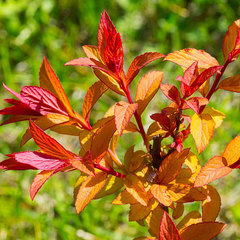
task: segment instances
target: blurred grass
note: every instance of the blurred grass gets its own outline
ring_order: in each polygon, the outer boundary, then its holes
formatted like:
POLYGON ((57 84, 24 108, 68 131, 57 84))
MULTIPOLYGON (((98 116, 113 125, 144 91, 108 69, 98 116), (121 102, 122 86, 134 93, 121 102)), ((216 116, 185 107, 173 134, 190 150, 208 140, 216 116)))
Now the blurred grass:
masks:
MULTIPOLYGON (((0 80, 18 93, 23 85, 37 85, 39 69, 43 56, 47 56, 53 68, 59 77, 66 91, 75 110, 80 111, 84 95, 87 89, 96 79, 90 70, 86 68, 63 67, 64 63, 72 59, 83 56, 82 45, 88 44, 97 45, 97 30, 101 12, 107 10, 123 39, 126 69, 134 57, 147 51, 156 51, 166 54, 172 51, 192 47, 205 50, 217 58, 221 64, 223 60, 221 50, 222 41, 228 26, 235 20, 239 18, 240 5, 238 0, 196 0, 192 1, 182 0, 148 0, 144 1, 136 0, 97 1, 91 0, 85 1, 55 0, 1 0, 0 5, 0 80)), ((146 229, 134 223, 127 223, 128 206, 114 206, 110 204, 114 196, 92 202, 79 217, 75 212, 72 196, 72 187, 79 173, 59 174, 48 181, 32 203, 28 193, 32 179, 36 173, 32 172, 1 172, 0 185, 0 239, 83 239, 87 240, 96 239, 127 239, 146 234, 146 229)), ((202 164, 215 155, 222 153, 227 143, 240 132, 239 115, 239 95, 232 93, 218 92, 210 105, 226 114, 223 126, 217 129, 211 143, 200 157, 202 164)), ((221 235, 222 240, 235 240, 240 239, 239 227, 240 223, 239 174, 236 170, 230 175, 215 183, 222 197, 222 210, 219 219, 229 223, 228 227, 221 235)), ((5 159, 4 154, 33 149, 37 146, 30 142, 20 150, 19 143, 28 123, 18 123, 5 126, 0 128, 0 160, 5 159)), ((181 73, 180 68, 170 63, 164 63, 157 61, 140 72, 140 76, 152 69, 160 70, 165 72, 164 82, 173 82, 177 76, 181 73)), ((115 95, 108 93, 96 105, 91 116, 92 123, 102 116, 109 106, 121 99, 115 95)), ((144 126, 147 127, 151 122, 149 117, 150 113, 157 112, 169 102, 159 93, 144 116, 144 126)), ((126 136, 120 142, 118 149, 121 160, 127 147, 134 144, 141 148, 141 141, 135 134, 126 136)), ((79 147, 76 139, 66 137, 60 139, 68 148, 78 153, 79 147)), ((226 72, 226 76, 234 75, 239 72, 239 61, 235 61, 226 72)), ((11 96, 0 86, 1 97, 0 109, 6 106, 2 100, 11 96)), ((136 89, 138 78, 133 83, 132 90, 136 89)), ((189 205, 189 209, 197 209, 197 205, 189 205)), ((191 138, 185 145, 193 145, 191 138)))

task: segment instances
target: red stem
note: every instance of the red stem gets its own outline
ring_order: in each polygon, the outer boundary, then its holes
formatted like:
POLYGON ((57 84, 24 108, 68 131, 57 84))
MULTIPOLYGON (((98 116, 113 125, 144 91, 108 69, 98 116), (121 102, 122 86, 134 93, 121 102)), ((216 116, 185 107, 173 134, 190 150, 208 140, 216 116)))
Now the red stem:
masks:
POLYGON ((104 167, 99 164, 94 163, 94 167, 98 169, 104 171, 102 172, 106 172, 106 173, 120 178, 124 178, 126 176, 123 174, 118 172, 113 169, 109 169, 105 167, 104 167))
MULTIPOLYGON (((217 74, 214 82, 206 98, 209 100, 210 100, 210 99, 215 91, 216 91, 216 89, 218 85, 225 70, 229 63, 231 63, 231 58, 228 58, 228 59, 225 63, 221 70, 217 74)), ((205 106, 202 106, 200 109, 200 113, 202 113, 203 109, 204 111, 205 106)))

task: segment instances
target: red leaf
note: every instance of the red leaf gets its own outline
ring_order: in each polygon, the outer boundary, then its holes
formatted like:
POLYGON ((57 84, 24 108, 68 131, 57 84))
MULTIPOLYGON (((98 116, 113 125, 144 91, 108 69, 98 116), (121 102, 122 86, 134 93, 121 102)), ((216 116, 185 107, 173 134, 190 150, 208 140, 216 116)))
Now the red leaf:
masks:
POLYGON ((1 162, 0 165, 0 169, 5 170, 21 170, 36 169, 36 168, 28 164, 21 163, 16 161, 15 156, 14 158, 14 154, 8 155, 9 157, 9 159, 7 159, 1 162))
POLYGON ((164 240, 181 240, 180 234, 179 233, 174 223, 166 211, 164 211, 162 219, 160 224, 159 239, 164 240))
POLYGON ((67 150, 60 144, 54 139, 49 136, 32 121, 30 119, 30 123, 29 127, 33 138, 36 143, 43 152, 49 155, 59 159, 72 159, 76 157, 77 155, 67 150))
POLYGON ((69 164, 68 163, 62 159, 59 159, 55 157, 39 152, 35 151, 34 152, 27 151, 27 152, 14 153, 14 157, 17 162, 22 164, 26 164, 36 169, 41 170, 54 170, 65 167, 69 164))
POLYGON ((181 101, 181 96, 178 90, 174 85, 166 84, 161 84, 160 87, 165 96, 176 103, 178 104, 176 105, 180 105, 181 101))
POLYGON ((153 114, 149 117, 152 119, 160 123, 160 124, 163 128, 164 130, 171 131, 171 123, 169 118, 163 113, 157 113, 153 114))
POLYGON ((30 108, 38 112, 43 115, 45 115, 51 113, 57 113, 65 115, 68 115, 67 111, 65 107, 62 102, 51 93, 43 88, 35 86, 25 86, 27 87, 23 87, 21 91, 21 95, 30 108))
POLYGON ((153 61, 158 59, 164 57, 164 55, 160 53, 156 52, 147 52, 142 55, 136 57, 131 64, 128 70, 126 78, 126 85, 128 86, 137 75, 142 68, 153 61))
POLYGON ((184 103, 182 109, 186 109, 190 108, 195 112, 198 114, 200 113, 199 111, 201 106, 207 105, 209 101, 208 100, 207 98, 197 97, 193 97, 187 100, 184 100, 184 103))
POLYGON ((98 43, 100 55, 104 62, 105 62, 109 69, 115 73, 120 76, 122 74, 123 70, 123 51, 121 38, 119 33, 117 33, 116 29, 106 11, 104 10, 103 14, 102 14, 99 26, 98 33, 98 43))
POLYGON ((211 77, 218 71, 223 67, 221 66, 213 66, 215 67, 211 67, 202 72, 196 79, 195 81, 191 83, 190 90, 190 92, 188 92, 183 96, 186 98, 193 94, 201 85, 211 77))

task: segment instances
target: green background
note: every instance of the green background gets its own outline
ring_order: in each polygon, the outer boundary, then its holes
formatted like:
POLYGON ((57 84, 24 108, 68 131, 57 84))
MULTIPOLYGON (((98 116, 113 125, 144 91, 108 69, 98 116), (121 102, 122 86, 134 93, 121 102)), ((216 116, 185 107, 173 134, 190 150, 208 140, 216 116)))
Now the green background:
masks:
MULTIPOLYGON (((156 51, 166 54, 172 51, 191 47, 199 49, 203 49, 218 59, 219 63, 224 63, 221 50, 223 38, 228 27, 233 21, 239 19, 240 5, 239 0, 197 0, 193 1, 183 0, 142 1, 136 0, 99 1, 89 0, 72 1, 68 0, 1 0, 0 5, 0 80, 17 92, 25 85, 38 85, 38 73, 42 58, 46 56, 61 81, 74 109, 80 112, 82 101, 89 86, 97 80, 91 70, 83 67, 62 67, 65 62, 84 55, 81 46, 86 44, 97 45, 97 29, 102 11, 106 9, 122 37, 125 56, 125 68, 127 69, 134 57, 147 51, 156 51)), ((0 172, 0 239, 83 239, 87 240, 102 239, 126 240, 146 234, 147 230, 135 223, 128 223, 128 206, 114 206, 110 204, 114 196, 92 201, 80 215, 76 215, 72 194, 73 186, 78 176, 77 172, 56 175, 46 183, 33 202, 29 198, 29 189, 32 179, 37 173, 33 171, 19 172, 0 172)), ((227 143, 240 132, 239 114, 240 100, 239 95, 220 91, 213 98, 210 105, 226 114, 226 118, 222 126, 216 130, 213 139, 204 152, 199 157, 202 165, 210 158, 223 152, 227 143)), ((218 220, 228 223, 227 229, 217 239, 228 240, 235 240, 240 239, 240 194, 239 172, 235 169, 230 175, 214 183, 222 196, 222 209, 218 220)), ((4 154, 35 149, 36 147, 31 140, 21 150, 19 146, 21 138, 27 127, 27 123, 18 123, 0 127, 0 160, 6 159, 4 154)), ((140 72, 140 77, 152 69, 165 71, 164 83, 174 83, 176 78, 181 72, 180 68, 171 63, 162 62, 158 60, 150 65, 140 72)), ((91 121, 94 122, 103 115, 106 109, 121 98, 108 92, 98 103, 91 114, 91 121)), ((144 123, 145 129, 151 122, 150 113, 158 112, 170 102, 158 92, 153 102, 144 115, 144 123)), ((142 144, 138 137, 128 135, 119 143, 118 152, 121 160, 128 146, 135 144, 140 148, 142 144)), ((50 133, 70 150, 78 152, 79 147, 77 138, 65 137, 60 139, 58 135, 50 133)), ((238 60, 228 67, 225 76, 239 75, 240 65, 238 60)), ((11 97, 0 84, 1 99, 0 109, 8 106, 2 100, 11 97)), ((137 77, 132 85, 133 94, 139 79, 137 77)), ((190 204, 187 209, 196 209, 198 204, 190 204)), ((188 139, 186 145, 193 145, 192 139, 188 139)))

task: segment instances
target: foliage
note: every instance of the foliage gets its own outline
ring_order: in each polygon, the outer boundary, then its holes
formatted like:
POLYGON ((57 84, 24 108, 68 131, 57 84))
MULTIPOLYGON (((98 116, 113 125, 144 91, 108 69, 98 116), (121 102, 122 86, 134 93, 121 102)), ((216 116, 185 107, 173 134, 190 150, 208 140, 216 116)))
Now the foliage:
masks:
POLYGON ((19 94, 15 92, 5 85, 3 86, 18 99, 4 99, 13 106, 0 110, 0 114, 13 116, 1 124, 3 125, 20 121, 31 120, 28 128, 22 139, 22 145, 32 138, 41 150, 35 151, 28 151, 10 154, 8 159, 1 162, 0 168, 4 170, 21 170, 36 169, 41 170, 35 178, 31 186, 30 193, 32 200, 44 183, 51 177, 59 172, 70 172, 76 170, 81 172, 74 188, 75 205, 77 213, 81 213, 93 198, 101 198, 120 190, 119 194, 112 204, 130 204, 129 221, 136 221, 141 225, 147 223, 151 237, 142 237, 137 239, 211 239, 223 231, 226 225, 215 221, 220 211, 221 201, 217 190, 209 183, 230 173, 235 169, 240 167, 239 136, 230 141, 222 155, 211 158, 202 169, 196 155, 183 145, 184 141, 191 134, 194 138, 198 153, 202 153, 213 136, 215 128, 220 126, 225 116, 220 112, 207 106, 213 94, 219 89, 235 92, 239 92, 238 75, 222 80, 221 78, 228 65, 236 60, 240 53, 240 20, 233 22, 225 36, 223 43, 224 66, 220 66, 216 59, 204 51, 191 48, 172 52, 166 56, 157 52, 148 52, 137 57, 133 60, 126 74, 123 69, 123 50, 121 38, 106 11, 104 11, 101 18, 98 31, 98 46, 85 45, 83 49, 87 57, 75 59, 65 64, 91 67, 99 80, 90 87, 84 99, 83 104, 82 116, 73 110, 61 84, 46 58, 44 58, 39 74, 40 86, 24 86, 19 94), (181 84, 180 92, 176 86, 162 83, 163 72, 155 71, 149 72, 140 79, 136 91, 135 101, 132 100, 129 86, 144 66, 160 58, 174 63, 182 67, 184 74, 177 77, 181 84), (124 97, 128 102, 122 101, 116 103, 106 112, 104 116, 91 126, 89 119, 90 113, 94 105, 98 100, 108 89, 124 97), (141 115, 159 89, 171 100, 170 105, 162 109, 160 113, 151 114, 153 121, 146 134, 142 123, 141 115), (141 135, 147 151, 135 151, 133 146, 125 153, 124 164, 120 161, 115 152, 119 136, 129 133, 137 133, 141 135), (43 131, 48 129, 63 134, 78 136, 81 147, 79 155, 67 150, 59 143, 43 131), (202 212, 188 212, 176 226, 168 213, 172 208, 172 218, 177 219, 183 216, 184 203, 202 201, 202 212), (188 109, 193 109, 194 115, 183 112, 188 109), (202 96, 191 96, 198 91, 202 96), (213 82, 210 88, 210 79, 215 75, 213 82), (131 121, 134 115, 136 124, 131 121), (149 144, 153 139, 153 147, 149 144), (170 139, 170 144, 164 142, 170 139))

